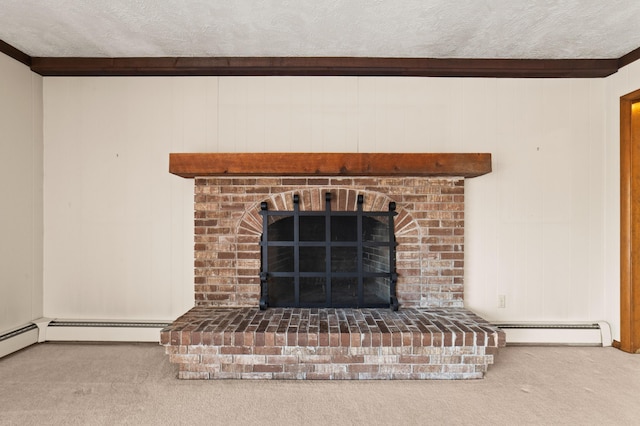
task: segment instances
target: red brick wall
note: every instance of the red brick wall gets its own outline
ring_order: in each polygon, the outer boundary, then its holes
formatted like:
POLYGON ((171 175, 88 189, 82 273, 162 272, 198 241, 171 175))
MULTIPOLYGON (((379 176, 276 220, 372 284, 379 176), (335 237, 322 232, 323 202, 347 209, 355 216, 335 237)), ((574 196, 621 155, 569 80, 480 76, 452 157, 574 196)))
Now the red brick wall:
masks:
POLYGON ((324 193, 332 192, 332 211, 356 211, 357 194, 364 194, 364 211, 387 211, 389 201, 396 201, 395 231, 397 242, 397 294, 401 307, 463 307, 464 235, 464 178, 388 177, 338 177, 280 178, 276 177, 240 178, 211 177, 195 179, 195 304, 199 306, 258 306, 260 294, 260 236, 262 228, 262 218, 259 213, 261 202, 267 201, 270 210, 293 210, 292 194, 300 194, 300 210, 324 210, 324 193))

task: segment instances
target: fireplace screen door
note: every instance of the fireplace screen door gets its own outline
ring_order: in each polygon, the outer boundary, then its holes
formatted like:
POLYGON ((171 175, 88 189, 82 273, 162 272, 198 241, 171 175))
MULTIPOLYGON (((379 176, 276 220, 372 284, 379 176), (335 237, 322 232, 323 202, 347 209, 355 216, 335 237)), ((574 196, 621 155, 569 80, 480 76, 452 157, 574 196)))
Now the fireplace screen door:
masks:
POLYGON ((261 204, 261 214, 263 218, 263 232, 261 242, 261 310, 270 307, 333 307, 338 308, 391 307, 394 311, 398 309, 395 287, 397 278, 395 265, 396 245, 394 229, 395 203, 391 202, 387 212, 363 212, 363 195, 358 196, 357 211, 331 211, 331 193, 326 193, 324 211, 299 211, 299 195, 293 195, 294 211, 269 211, 266 202, 261 204))

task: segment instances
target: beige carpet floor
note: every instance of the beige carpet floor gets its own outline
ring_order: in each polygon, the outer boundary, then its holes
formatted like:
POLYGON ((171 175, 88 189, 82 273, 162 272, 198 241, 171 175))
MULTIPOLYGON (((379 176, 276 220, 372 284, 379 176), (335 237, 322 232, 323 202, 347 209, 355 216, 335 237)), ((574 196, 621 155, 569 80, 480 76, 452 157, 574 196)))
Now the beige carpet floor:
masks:
POLYGON ((509 347, 502 349, 484 379, 471 381, 347 381, 340 382, 282 381, 181 381, 176 379, 176 371, 159 346, 151 344, 74 344, 47 343, 32 346, 0 360, 0 425, 112 425, 117 424, 172 425, 445 425, 640 425, 640 355, 630 355, 611 348, 583 347, 509 347))

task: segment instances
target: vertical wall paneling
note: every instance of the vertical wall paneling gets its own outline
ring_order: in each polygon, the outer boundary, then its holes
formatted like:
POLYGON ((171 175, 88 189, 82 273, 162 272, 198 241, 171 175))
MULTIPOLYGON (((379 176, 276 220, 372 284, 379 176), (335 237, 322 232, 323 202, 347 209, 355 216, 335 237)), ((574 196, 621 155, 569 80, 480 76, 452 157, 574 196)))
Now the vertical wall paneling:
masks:
MULTIPOLYGON (((296 146, 300 147, 306 145, 304 140, 295 141, 293 133, 293 123, 296 121, 293 115, 295 111, 302 111, 305 107, 299 103, 299 99, 293 100, 293 93, 301 93, 293 88, 293 80, 275 79, 263 79, 264 83, 261 91, 256 94, 262 95, 259 103, 250 99, 250 104, 259 104, 263 105, 262 121, 261 126, 249 126, 249 128, 253 128, 265 137, 265 146, 263 150, 277 152, 287 152, 295 150, 296 146)), ((249 144, 252 138, 247 138, 249 144)))
MULTIPOLYGON (((219 102, 218 117, 219 121, 218 136, 218 150, 221 152, 241 152, 247 150, 246 141, 246 137, 242 132, 248 128, 246 121, 247 99, 248 88, 240 84, 242 78, 226 78, 224 79, 219 79, 219 102)), ((252 142, 259 146, 263 144, 263 139, 257 139, 252 142)), ((259 105, 254 107, 258 109, 259 105)))
POLYGON ((44 152, 43 141, 43 78, 31 72, 31 97, 32 113, 31 117, 32 139, 31 149, 32 157, 32 187, 31 196, 32 202, 31 221, 32 225, 31 240, 31 252, 30 256, 32 284, 31 289, 31 315, 33 319, 42 318, 44 305, 43 282, 43 238, 44 234, 43 211, 43 196, 44 186, 43 163, 44 152))
POLYGON ((199 152, 216 151, 217 147, 218 117, 217 113, 218 91, 218 79, 214 77, 204 78, 197 78, 186 77, 166 80, 166 85, 172 89, 170 96, 174 101, 170 104, 173 110, 171 114, 174 122, 171 127, 172 135, 172 147, 176 149, 172 152, 181 152, 187 142, 191 150, 192 148, 199 152))
POLYGON ((188 307, 193 289, 193 183, 168 174, 168 152, 350 151, 371 152, 492 152, 493 173, 466 182, 465 305, 490 320, 519 321, 615 321, 604 297, 610 285, 604 278, 603 231, 606 192, 601 182, 605 172, 605 104, 611 82, 601 79, 505 79, 309 77, 77 78, 45 78, 46 193, 45 244, 45 311, 48 316, 67 317, 171 319, 181 307, 188 307), (506 295, 506 308, 497 308, 498 294, 506 295))
POLYGON ((0 334, 42 316, 43 287, 42 280, 43 209, 42 202, 43 181, 42 166, 43 151, 42 130, 42 78, 31 72, 28 67, 0 53, 0 140, 0 246, 0 334))
POLYGON ((606 279, 605 274, 606 265, 605 254, 606 239, 605 239, 607 199, 606 184, 607 157, 606 152, 607 143, 606 138, 606 111, 604 114, 602 105, 606 105, 606 85, 590 82, 592 89, 587 101, 589 119, 588 126, 584 131, 589 135, 600 135, 596 137, 591 136, 588 149, 590 153, 588 169, 595 171, 589 174, 588 193, 590 200, 602 200, 604 209, 591 209, 588 213, 588 229, 592 230, 588 237, 589 256, 588 273, 589 279, 588 296, 589 311, 593 313, 591 317, 612 318, 607 313, 607 299, 610 295, 609 283, 606 279), (601 137, 605 143, 598 142, 601 137))
MULTIPOLYGON (((498 199, 496 172, 499 174, 501 157, 492 156, 493 172, 482 177, 483 182, 473 179, 465 181, 465 250, 471 250, 475 255, 465 257, 466 278, 465 295, 467 303, 492 308, 496 306, 498 294, 506 295, 507 289, 504 285, 508 281, 498 279, 497 258, 496 254, 498 249, 497 226, 494 213, 497 207, 498 199), (467 272, 474 271, 472 275, 467 272)), ((459 149, 463 151, 477 149, 479 140, 486 145, 487 152, 494 152, 496 148, 493 137, 501 124, 496 118, 497 100, 495 94, 496 80, 487 79, 476 85, 472 80, 462 80, 460 92, 464 94, 459 103, 462 125, 458 126, 461 132, 459 149)), ((422 131, 429 138, 431 134, 429 127, 422 131)))
POLYGON ((311 77, 309 78, 301 78, 291 79, 289 84, 290 90, 289 96, 291 104, 290 108, 291 118, 288 124, 289 139, 288 140, 289 151, 293 151, 312 152, 321 150, 321 148, 314 145, 313 134, 311 125, 313 117, 311 110, 313 89, 317 85, 318 79, 311 77))
POLYGON ((357 100, 358 79, 353 77, 332 77, 315 79, 312 94, 312 120, 313 132, 318 134, 318 139, 314 141, 319 151, 330 152, 349 152, 358 151, 357 100))
POLYGON ((184 244, 183 237, 175 241, 172 236, 192 231, 192 208, 173 209, 172 200, 186 198, 181 194, 189 187, 185 182, 175 183, 168 171, 168 153, 180 145, 188 151, 216 141, 206 142, 211 116, 215 117, 215 110, 204 113, 200 110, 206 101, 210 79, 193 80, 116 78, 95 79, 86 78, 74 80, 58 79, 47 80, 45 108, 50 114, 45 118, 45 134, 49 143, 45 160, 45 172, 52 176, 44 194, 48 212, 44 226, 49 230, 45 250, 46 284, 45 311, 47 315, 64 318, 147 319, 169 319, 189 306, 184 298, 176 306, 175 293, 185 294, 185 279, 192 277, 192 261, 186 262, 184 255, 174 255, 175 244, 184 244), (202 117, 197 123, 198 129, 194 138, 194 115, 202 117), (171 271, 179 264, 180 272, 171 271))

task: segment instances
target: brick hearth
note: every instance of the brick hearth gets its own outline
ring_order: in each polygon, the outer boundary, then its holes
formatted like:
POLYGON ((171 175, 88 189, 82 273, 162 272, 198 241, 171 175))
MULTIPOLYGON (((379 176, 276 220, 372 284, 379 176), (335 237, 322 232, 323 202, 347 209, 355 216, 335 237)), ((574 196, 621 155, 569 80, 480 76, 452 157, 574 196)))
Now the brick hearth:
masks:
POLYGON ((371 309, 331 309, 275 308, 262 311, 256 308, 231 308, 195 307, 161 332, 161 343, 166 346, 171 362, 180 364, 179 377, 184 379, 481 379, 499 346, 504 346, 504 333, 466 309, 405 309, 398 311, 371 309))

